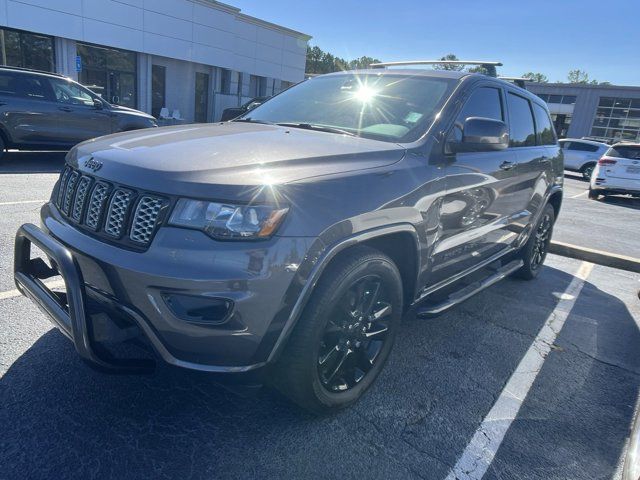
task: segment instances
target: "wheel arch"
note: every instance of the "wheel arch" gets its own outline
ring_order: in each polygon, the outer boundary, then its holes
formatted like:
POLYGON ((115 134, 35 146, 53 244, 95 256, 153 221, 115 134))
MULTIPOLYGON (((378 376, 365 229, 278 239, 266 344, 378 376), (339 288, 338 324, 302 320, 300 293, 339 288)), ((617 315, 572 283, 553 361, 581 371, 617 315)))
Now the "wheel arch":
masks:
POLYGON ((378 249, 390 257, 396 264, 401 274, 403 285, 403 294, 405 301, 405 308, 411 304, 416 291, 420 261, 420 245, 418 235, 413 225, 409 224, 398 224, 365 231, 346 238, 324 249, 323 253, 315 264, 268 358, 267 363, 273 363, 280 355, 289 337, 309 300, 314 289, 325 270, 331 262, 337 259, 349 249, 358 246, 367 246, 378 249))
POLYGON ((551 193, 547 201, 547 203, 552 205, 554 209, 554 214, 556 221, 559 215, 563 197, 563 192, 561 189, 557 189, 551 193))

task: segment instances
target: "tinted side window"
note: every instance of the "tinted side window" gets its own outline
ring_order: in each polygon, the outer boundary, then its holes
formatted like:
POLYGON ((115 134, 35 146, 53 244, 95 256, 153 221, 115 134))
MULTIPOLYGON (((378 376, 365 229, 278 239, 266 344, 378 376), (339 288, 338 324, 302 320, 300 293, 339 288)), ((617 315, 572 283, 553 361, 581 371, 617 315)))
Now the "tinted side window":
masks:
POLYGON ((94 102, 92 97, 78 85, 67 80, 63 79, 50 79, 51 84, 57 102, 61 103, 77 105, 93 106, 94 102))
POLYGON ((474 91, 466 102, 457 120, 461 125, 468 117, 481 117, 499 120, 504 120, 500 91, 499 89, 490 87, 481 87, 474 91))
POLYGON ((508 101, 510 120, 510 146, 515 147, 536 146, 536 139, 534 121, 529 101, 521 96, 512 93, 508 93, 508 101))
POLYGON ((537 128, 538 138, 538 144, 543 145, 555 145, 556 141, 555 133, 549 116, 546 110, 540 106, 534 103, 533 105, 537 128))
POLYGON ((28 76, 24 76, 16 79, 16 89, 17 95, 23 97, 35 100, 49 100, 50 98, 48 86, 45 78, 41 78, 28 76))
POLYGON ((599 148, 598 146, 580 142, 574 142, 576 141, 572 142, 570 147, 569 150, 583 151, 592 152, 596 152, 600 149, 599 148))
POLYGON ((17 88, 17 80, 15 76, 9 73, 3 73, 0 73, 0 95, 6 95, 13 96, 17 95, 16 86, 17 88))

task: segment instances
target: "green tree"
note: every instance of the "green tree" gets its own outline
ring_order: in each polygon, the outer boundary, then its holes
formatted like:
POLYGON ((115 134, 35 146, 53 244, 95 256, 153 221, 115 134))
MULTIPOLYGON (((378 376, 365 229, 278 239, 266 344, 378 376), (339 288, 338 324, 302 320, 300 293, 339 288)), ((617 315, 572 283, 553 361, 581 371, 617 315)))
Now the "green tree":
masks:
MULTIPOLYGON (((461 71, 465 69, 464 65, 459 65, 453 64, 444 63, 440 64, 433 64, 433 68, 437 70, 446 70, 461 71)), ((440 58, 440 60, 445 61, 457 61, 460 59, 454 54, 450 53, 440 58)))
POLYGON ((568 82, 575 84, 584 84, 593 83, 594 80, 590 81, 589 76, 587 72, 579 69, 569 70, 567 77, 568 82))
POLYGON ((372 63, 379 63, 380 61, 371 57, 365 56, 349 61, 324 51, 318 46, 308 46, 306 58, 306 74, 322 74, 351 69, 367 68, 372 63))
POLYGON ((544 74, 537 72, 528 72, 524 74, 521 77, 529 79, 534 82, 541 83, 548 83, 548 78, 544 74))
POLYGON ((380 63, 380 60, 371 57, 365 56, 350 61, 348 64, 349 69, 368 69, 371 64, 376 63, 380 63))

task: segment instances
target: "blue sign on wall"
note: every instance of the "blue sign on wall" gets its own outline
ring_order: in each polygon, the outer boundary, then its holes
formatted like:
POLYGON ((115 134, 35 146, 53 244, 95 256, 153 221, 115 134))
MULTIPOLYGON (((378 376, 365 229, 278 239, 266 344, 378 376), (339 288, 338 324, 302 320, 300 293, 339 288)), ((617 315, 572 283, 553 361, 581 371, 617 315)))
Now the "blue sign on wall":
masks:
POLYGON ((82 70, 82 57, 78 55, 77 57, 76 55, 76 70, 77 72, 81 72, 82 70))

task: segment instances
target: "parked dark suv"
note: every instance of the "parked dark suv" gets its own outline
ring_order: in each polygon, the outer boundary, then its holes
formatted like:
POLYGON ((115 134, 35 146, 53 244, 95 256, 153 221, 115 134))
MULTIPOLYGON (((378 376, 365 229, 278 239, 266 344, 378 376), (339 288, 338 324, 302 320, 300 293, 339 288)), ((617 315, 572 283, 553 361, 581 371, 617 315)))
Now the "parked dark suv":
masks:
POLYGON ((125 107, 110 104, 94 93, 76 82, 60 75, 8 67, 0 67, 0 158, 7 148, 35 150, 52 149, 68 149, 80 142, 96 137, 112 133, 157 126, 154 117, 142 112, 125 107))
POLYGON ((256 372, 300 405, 314 412, 327 412, 353 403, 372 383, 388 358, 403 312, 416 303, 420 317, 438 314, 510 274, 532 280, 540 271, 562 201, 563 159, 545 103, 525 90, 491 76, 450 71, 375 69, 318 76, 288 89, 234 122, 162 128, 151 134, 134 132, 115 135, 78 145, 71 152, 50 200, 41 210, 42 227, 26 224, 17 233, 15 275, 18 288, 40 306, 73 342, 82 359, 105 370, 136 371, 147 364, 118 356, 112 344, 131 337, 146 342, 161 360, 185 368, 226 374, 256 372), (60 274, 67 284, 63 291, 50 290, 41 280, 60 274), (49 258, 49 264, 30 256, 30 244, 37 245, 49 258))

